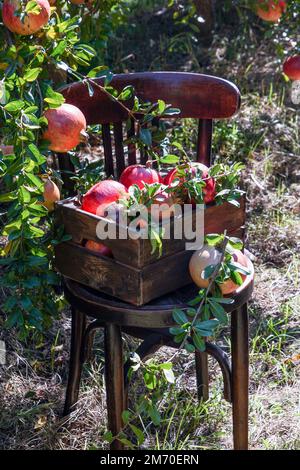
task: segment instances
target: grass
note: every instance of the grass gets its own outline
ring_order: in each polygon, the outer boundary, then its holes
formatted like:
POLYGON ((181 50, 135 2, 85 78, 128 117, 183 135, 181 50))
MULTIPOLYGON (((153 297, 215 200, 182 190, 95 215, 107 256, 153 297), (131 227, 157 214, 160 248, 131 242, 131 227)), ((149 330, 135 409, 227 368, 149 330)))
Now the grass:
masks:
MULTIPOLYGON (((216 123, 214 137, 214 153, 219 159, 226 158, 230 161, 243 160, 246 165, 243 182, 247 189, 248 209, 248 232, 247 247, 255 257, 256 278, 254 295, 250 305, 250 448, 255 449, 300 449, 299 391, 300 381, 300 333, 299 310, 300 302, 299 275, 300 271, 299 246, 300 212, 299 149, 299 112, 289 100, 289 84, 284 83, 279 71, 280 64, 274 45, 254 27, 244 27, 238 37, 230 37, 230 30, 216 31, 211 48, 205 49, 192 43, 177 45, 175 53, 170 46, 170 38, 174 32, 168 30, 168 17, 161 23, 159 17, 147 17, 150 22, 145 39, 143 22, 139 13, 136 17, 139 21, 134 34, 130 35, 129 42, 122 42, 122 34, 111 40, 111 48, 121 43, 123 48, 115 53, 123 57, 133 50, 136 58, 121 66, 139 70, 171 68, 181 70, 204 71, 232 79, 241 87, 243 102, 241 111, 235 119, 216 123), (144 44, 152 44, 151 40, 156 42, 148 50, 144 44), (161 31, 157 36, 158 24, 162 24, 161 31)), ((105 449, 103 435, 106 430, 106 417, 103 372, 103 333, 97 334, 94 350, 94 360, 85 366, 82 386, 77 410, 66 419, 61 418, 66 381, 70 331, 69 315, 66 311, 48 333, 44 344, 37 350, 34 345, 22 345, 15 337, 14 332, 2 331, 0 335, 6 342, 8 361, 6 367, 0 367, 1 380, 0 449, 105 449)), ((184 351, 176 358, 175 369, 177 381, 175 386, 166 389, 160 406, 164 412, 163 425, 159 428, 144 422, 146 437, 144 448, 165 450, 182 449, 228 449, 232 447, 231 406, 222 399, 222 377, 215 363, 210 359, 211 388, 209 402, 198 404, 193 358, 184 351)), ((176 130, 178 136, 192 153, 195 144, 196 128, 193 120, 186 120, 182 128, 176 130)), ((224 329, 217 340, 226 350, 230 350, 229 329, 224 329)), ((131 389, 132 395, 143 393, 138 379, 131 389)), ((170 349, 164 348, 157 354, 164 360, 172 354, 170 349)), ((126 348, 133 349, 137 342, 126 339, 126 348)), ((181 28, 176 31, 176 42, 180 41, 181 28)))

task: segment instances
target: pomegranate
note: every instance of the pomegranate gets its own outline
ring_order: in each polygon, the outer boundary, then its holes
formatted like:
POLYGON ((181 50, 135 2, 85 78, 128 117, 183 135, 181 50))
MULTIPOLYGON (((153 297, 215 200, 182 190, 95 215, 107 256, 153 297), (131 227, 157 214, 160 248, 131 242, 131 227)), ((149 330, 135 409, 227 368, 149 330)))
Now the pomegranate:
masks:
POLYGON ((43 205, 51 212, 54 208, 54 204, 55 202, 60 200, 60 193, 59 189, 55 183, 49 178, 48 177, 46 181, 44 184, 44 189, 43 196, 44 200, 43 205))
MULTIPOLYGON (((208 279, 203 279, 201 275, 207 266, 213 265, 217 265, 220 261, 221 257, 221 253, 214 247, 208 245, 204 245, 200 250, 195 251, 190 260, 189 267, 190 276, 196 285, 201 288, 207 288, 209 284, 210 280, 208 279)), ((219 287, 223 295, 229 294, 235 291, 239 286, 230 279, 226 279, 223 284, 219 284, 219 287)), ((234 261, 245 267, 248 265, 246 256, 239 250, 235 250, 232 256, 234 261)), ((244 282, 246 278, 246 274, 240 274, 244 282)))
MULTIPOLYGON (((213 201, 215 197, 216 193, 215 188, 215 180, 212 178, 208 178, 208 172, 209 168, 205 165, 201 163, 197 162, 193 162, 188 165, 185 171, 186 175, 186 179, 190 179, 197 176, 197 170, 202 171, 202 179, 207 178, 205 185, 203 189, 204 199, 205 205, 213 201)), ((177 168, 171 170, 164 178, 164 184, 169 186, 178 176, 178 172, 177 168)), ((184 182, 185 177, 180 177, 179 180, 184 182)))
POLYGON ((171 219, 174 215, 174 210, 173 212, 172 207, 175 203, 176 202, 174 198, 167 193, 165 192, 160 192, 155 198, 153 204, 148 209, 151 214, 152 217, 155 221, 171 219))
POLYGON ((83 197, 82 206, 82 210, 95 214, 99 216, 105 216, 106 210, 110 204, 128 196, 128 194, 124 185, 118 182, 111 180, 104 180, 94 185, 83 197))
POLYGON ((50 141, 49 149, 59 153, 63 153, 68 151, 77 146, 82 141, 87 141, 86 124, 86 120, 84 115, 79 108, 70 104, 64 103, 57 108, 47 110, 44 114, 48 121, 48 126, 46 130, 43 134, 43 139, 50 141))
POLYGON ((131 185, 135 184, 141 189, 143 188, 145 183, 149 184, 161 182, 161 178, 157 171, 151 168, 151 164, 147 162, 146 165, 135 164, 137 165, 131 165, 124 169, 122 173, 120 178, 120 182, 128 189, 131 185))
POLYGON ((0 145, 0 150, 1 150, 3 155, 9 155, 14 154, 14 147, 11 145, 0 145))
MULTIPOLYGON (((18 34, 23 35, 30 35, 38 31, 49 21, 50 15, 50 5, 48 0, 36 0, 37 5, 40 7, 40 12, 37 14, 30 13, 26 14, 24 19, 25 20, 21 21, 20 17, 15 15, 16 11, 21 8, 21 4, 20 0, 4 0, 2 11, 2 16, 4 25, 11 31, 18 34)), ((28 3, 27 1, 24 3, 28 3)))
POLYGON ((296 55, 288 58, 286 60, 283 65, 283 72, 292 80, 300 80, 300 55, 296 55))
POLYGON ((113 257, 112 252, 108 247, 103 244, 99 242, 96 242, 92 240, 87 240, 84 246, 89 250, 104 256, 111 257, 113 257))
POLYGON ((287 6, 286 1, 282 0, 258 0, 256 7, 256 12, 258 16, 262 19, 266 21, 275 22, 277 22, 285 11, 287 6))

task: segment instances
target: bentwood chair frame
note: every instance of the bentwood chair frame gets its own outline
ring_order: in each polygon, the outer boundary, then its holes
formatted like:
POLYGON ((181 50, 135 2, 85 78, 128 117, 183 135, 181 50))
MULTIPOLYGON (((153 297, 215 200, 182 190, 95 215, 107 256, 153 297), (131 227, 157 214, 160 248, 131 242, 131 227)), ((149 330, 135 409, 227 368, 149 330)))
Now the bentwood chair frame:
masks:
MULTIPOLYGON (((64 283, 66 296, 72 307, 72 326, 69 374, 64 413, 68 414, 75 407, 78 397, 82 366, 87 357, 87 351, 96 328, 104 328, 105 338, 105 368, 108 420, 109 428, 115 436, 122 427, 121 413, 126 407, 128 386, 127 375, 129 364, 123 364, 122 341, 122 332, 144 340, 136 351, 143 359, 151 355, 163 345, 178 347, 169 332, 169 327, 173 325, 172 314, 174 307, 187 308, 187 302, 191 297, 193 288, 185 288, 140 307, 136 307, 90 289, 78 283, 65 278, 64 283), (94 319, 88 323, 88 316, 94 319)), ((159 98, 181 110, 176 119, 193 118, 198 120, 198 137, 196 155, 196 160, 209 166, 212 162, 211 155, 213 120, 229 118, 237 112, 240 106, 240 93, 235 85, 220 78, 200 74, 169 72, 149 72, 115 75, 112 81, 112 86, 119 90, 128 85, 133 86, 138 97, 144 101, 156 102, 159 98)), ((208 369, 208 355, 214 356, 221 368, 224 382, 224 398, 233 404, 233 432, 235 449, 248 449, 248 323, 247 302, 251 295, 253 287, 253 268, 251 264, 252 275, 248 278, 247 285, 235 293, 233 303, 228 306, 228 310, 231 314, 231 365, 227 356, 217 345, 207 342, 206 353, 196 352, 195 359, 198 393, 199 399, 208 399, 209 390, 208 369)), ((67 102, 80 108, 84 114, 88 124, 100 124, 102 131, 106 175, 118 177, 127 165, 147 161, 146 153, 139 155, 134 144, 124 145, 124 138, 134 136, 136 131, 133 119, 125 137, 124 130, 124 123, 128 118, 126 111, 95 86, 93 96, 90 96, 86 83, 77 83, 64 87, 63 92, 67 102)), ((70 185, 67 172, 74 170, 69 159, 64 155, 59 157, 59 163, 66 185, 70 185)), ((111 444, 111 449, 122 449, 121 443, 116 440, 111 444)), ((101 84, 101 79, 95 79, 101 84)))

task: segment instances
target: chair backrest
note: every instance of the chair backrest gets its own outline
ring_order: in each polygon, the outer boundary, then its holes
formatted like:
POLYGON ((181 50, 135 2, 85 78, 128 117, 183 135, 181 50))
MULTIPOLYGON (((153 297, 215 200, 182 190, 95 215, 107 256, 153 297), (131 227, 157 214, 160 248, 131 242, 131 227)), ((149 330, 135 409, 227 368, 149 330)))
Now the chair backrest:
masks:
MULTIPOLYGON (((238 110, 240 105, 240 94, 238 88, 230 82, 220 78, 201 74, 178 72, 146 72, 114 75, 111 86, 120 91, 127 85, 132 85, 137 96, 144 101, 156 102, 160 99, 182 111, 173 118, 195 118, 199 120, 198 131, 197 151, 196 160, 209 166, 211 162, 212 120, 232 117, 238 110)), ((143 163, 148 159, 146 155, 138 155, 134 144, 123 145, 124 138, 132 137, 136 131, 134 120, 125 137, 124 122, 128 120, 127 112, 98 88, 94 86, 94 93, 91 97, 86 83, 75 83, 65 87, 61 90, 67 103, 76 105, 84 114, 88 124, 102 124, 103 147, 105 158, 105 168, 107 175, 119 176, 127 164, 133 164, 139 161, 143 163)), ((69 164, 65 158, 60 158, 60 169, 68 169, 69 164)), ((103 81, 99 79, 94 80, 102 85, 103 81)), ((165 117, 170 120, 170 116, 165 117)))

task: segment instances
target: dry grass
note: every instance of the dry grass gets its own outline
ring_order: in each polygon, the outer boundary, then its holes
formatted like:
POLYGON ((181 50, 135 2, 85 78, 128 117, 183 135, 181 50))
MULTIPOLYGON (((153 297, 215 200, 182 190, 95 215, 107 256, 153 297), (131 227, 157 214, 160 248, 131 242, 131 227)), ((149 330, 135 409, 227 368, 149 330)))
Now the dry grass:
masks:
MULTIPOLYGON (((299 311, 300 299, 299 276, 300 271, 299 202, 300 187, 299 172, 299 112, 291 104, 287 95, 283 99, 283 89, 288 90, 276 73, 277 59, 269 44, 261 42, 252 67, 246 71, 244 65, 253 60, 255 49, 241 47, 237 60, 225 56, 229 45, 223 41, 224 37, 216 36, 209 57, 211 70, 206 70, 238 81, 243 93, 243 107, 237 119, 229 123, 216 125, 215 152, 221 157, 226 156, 230 160, 243 159, 247 165, 244 178, 248 196, 248 249, 255 254, 256 276, 256 287, 250 307, 250 331, 251 341, 250 364, 250 447, 254 449, 300 449, 299 391, 300 387, 300 330, 299 311)), ((96 338, 94 361, 86 366, 77 410, 67 419, 61 418, 66 379, 70 329, 68 316, 63 315, 47 335, 45 344, 37 351, 34 346, 23 347, 16 339, 13 331, 1 331, 0 339, 5 339, 8 353, 7 365, 0 368, 1 380, 0 449, 88 449, 105 447, 102 437, 106 429, 105 396, 103 378, 103 339, 101 331, 96 338)), ((193 359, 187 353, 181 352, 175 363, 177 386, 166 389, 161 405, 164 412, 164 420, 160 429, 147 425, 145 447, 165 449, 218 449, 231 448, 231 408, 222 398, 222 385, 220 373, 215 364, 211 362, 211 396, 207 403, 197 404, 193 359)), ((228 332, 225 328, 218 340, 229 351, 228 332)), ((172 352, 164 347, 158 354, 165 360, 172 352)), ((133 395, 142 391, 140 383, 136 382, 131 389, 133 395)), ((187 122, 185 132, 192 135, 193 130, 187 122)), ((193 57, 189 63, 193 70, 197 71, 193 57)), ((133 348, 135 343, 129 340, 129 347, 133 348)))

